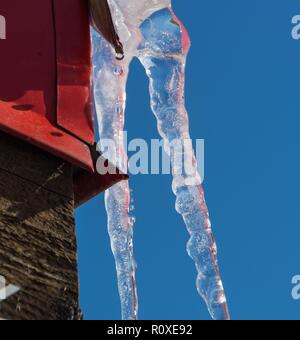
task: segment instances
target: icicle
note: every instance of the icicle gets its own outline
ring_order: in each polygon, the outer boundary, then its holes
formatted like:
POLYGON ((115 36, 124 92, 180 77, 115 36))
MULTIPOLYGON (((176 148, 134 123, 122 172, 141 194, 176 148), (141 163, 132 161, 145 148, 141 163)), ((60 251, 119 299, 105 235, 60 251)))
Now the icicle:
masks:
MULTIPOLYGON (((127 162, 123 144, 124 115, 126 100, 126 85, 129 67, 134 56, 140 59, 150 80, 151 107, 157 119, 159 132, 167 145, 171 145, 174 140, 189 140, 189 122, 184 99, 185 64, 190 44, 188 33, 172 11, 170 0, 109 0, 116 28, 124 46, 125 56, 124 61, 116 60, 112 47, 93 31, 94 65, 95 63, 94 82, 96 107, 98 115, 101 140, 109 139, 118 145, 118 152, 109 158, 122 168, 127 162)), ((209 311, 214 319, 230 319, 217 261, 217 248, 212 234, 211 225, 191 142, 179 155, 165 147, 172 160, 173 170, 173 190, 176 196, 176 209, 182 216, 190 235, 190 239, 187 246, 188 253, 195 263, 198 274, 197 279, 197 290, 207 304, 209 311), (184 158, 188 156, 193 158, 194 173, 178 172, 175 158, 184 158)), ((137 319, 138 307, 135 277, 136 266, 133 256, 133 244, 132 240, 134 219, 130 218, 130 191, 127 183, 120 183, 106 193, 106 207, 108 215, 108 227, 116 263, 122 308, 122 318, 128 320, 137 319)))

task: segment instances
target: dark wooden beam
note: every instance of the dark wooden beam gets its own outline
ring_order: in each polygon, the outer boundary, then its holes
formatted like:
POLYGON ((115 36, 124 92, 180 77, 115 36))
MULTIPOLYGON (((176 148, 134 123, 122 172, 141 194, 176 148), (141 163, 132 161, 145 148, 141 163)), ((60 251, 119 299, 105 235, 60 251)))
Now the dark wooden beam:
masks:
POLYGON ((11 284, 22 288, 18 293, 1 302, 0 307, 0 318, 12 320, 77 320, 81 318, 78 302, 78 295, 77 249, 75 231, 72 166, 61 160, 28 144, 0 132, 0 275, 4 277, 7 285, 11 284))

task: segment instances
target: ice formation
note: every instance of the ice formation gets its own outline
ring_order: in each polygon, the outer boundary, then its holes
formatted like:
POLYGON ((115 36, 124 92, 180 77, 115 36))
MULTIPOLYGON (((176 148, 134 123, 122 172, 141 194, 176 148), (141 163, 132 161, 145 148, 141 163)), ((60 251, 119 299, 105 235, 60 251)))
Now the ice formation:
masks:
MULTIPOLYGON (((92 32, 94 56, 94 83, 95 99, 101 139, 112 139, 118 146, 122 164, 125 170, 127 159, 123 145, 124 114, 126 102, 126 85, 130 64, 133 58, 137 57, 144 67, 150 82, 151 108, 157 119, 159 133, 165 141, 170 143, 175 139, 184 140, 190 138, 188 114, 185 108, 184 87, 186 59, 190 45, 188 33, 182 24, 175 16, 171 7, 171 0, 108 0, 117 31, 124 46, 125 54, 124 61, 117 60, 114 50, 98 33, 92 32)), ((176 210, 182 215, 190 236, 187 248, 188 253, 195 263, 197 271, 197 290, 206 303, 213 319, 229 319, 227 304, 217 262, 217 249, 212 233, 211 225, 202 187, 199 180, 196 161, 193 179, 190 174, 176 172, 172 151, 166 149, 173 161, 173 190, 176 196, 176 210)), ((108 228, 116 264, 123 320, 132 320, 138 318, 138 302, 135 277, 136 265, 133 254, 133 220, 130 214, 130 191, 128 182, 121 182, 106 192, 105 202, 108 216, 108 228)), ((191 144, 189 150, 183 151, 195 157, 191 144)))

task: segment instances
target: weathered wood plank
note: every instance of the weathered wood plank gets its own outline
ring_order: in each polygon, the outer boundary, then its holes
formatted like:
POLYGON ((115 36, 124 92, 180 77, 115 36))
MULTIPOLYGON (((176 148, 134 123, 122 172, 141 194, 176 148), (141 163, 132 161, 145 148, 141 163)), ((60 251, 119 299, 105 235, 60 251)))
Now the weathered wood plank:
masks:
POLYGON ((1 303, 0 308, 0 318, 18 320, 56 320, 79 319, 78 296, 77 252, 75 232, 72 166, 32 146, 17 141, 5 135, 1 135, 0 142, 0 273, 6 280, 6 284, 12 284, 21 287, 21 291, 1 303))

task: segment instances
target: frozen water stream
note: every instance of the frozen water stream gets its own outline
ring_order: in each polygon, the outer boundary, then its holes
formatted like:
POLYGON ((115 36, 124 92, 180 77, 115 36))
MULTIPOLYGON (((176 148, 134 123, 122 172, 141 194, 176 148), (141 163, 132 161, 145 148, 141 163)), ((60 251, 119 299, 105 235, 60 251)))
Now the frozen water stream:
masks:
MULTIPOLYGON (((94 55, 94 87, 101 139, 112 139, 118 147, 118 165, 126 169, 127 157, 124 151, 123 141, 124 119, 126 100, 126 85, 130 64, 133 58, 137 57, 144 67, 150 83, 151 108, 157 120, 159 133, 167 145, 173 141, 190 139, 188 115, 185 108, 184 87, 186 58, 190 47, 190 41, 187 31, 175 16, 171 8, 170 0, 111 0, 109 2, 117 30, 124 47, 125 57, 122 61, 118 60, 112 47, 96 32, 92 31, 94 55)), ((193 162, 194 172, 178 171, 174 154, 171 149, 165 148, 171 158, 173 167, 173 190, 176 196, 176 209, 182 216, 190 236, 187 248, 188 253, 195 263, 197 271, 197 290, 206 303, 213 319, 230 319, 217 261, 217 249, 212 233, 211 224, 197 167, 196 161, 193 162)), ((116 264, 123 319, 132 320, 138 318, 138 302, 135 277, 136 267, 133 254, 133 227, 134 221, 130 216, 130 190, 127 182, 122 182, 107 191, 105 200, 108 217, 108 228, 116 264)), ((184 157, 188 154, 195 160, 192 144, 175 157, 184 157)))

